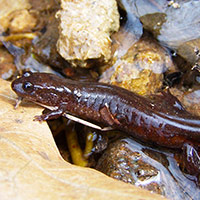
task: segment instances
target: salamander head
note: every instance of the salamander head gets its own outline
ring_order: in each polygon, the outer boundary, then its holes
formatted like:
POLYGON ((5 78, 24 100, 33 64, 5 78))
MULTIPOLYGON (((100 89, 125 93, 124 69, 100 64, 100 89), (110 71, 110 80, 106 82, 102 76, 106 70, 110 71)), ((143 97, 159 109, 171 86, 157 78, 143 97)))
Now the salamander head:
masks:
POLYGON ((62 98, 64 91, 66 87, 63 86, 62 81, 63 79, 60 78, 55 75, 46 73, 38 73, 26 72, 19 78, 18 78, 12 82, 11 86, 12 88, 19 97, 24 98, 30 101, 48 106, 58 106, 62 100, 62 98))

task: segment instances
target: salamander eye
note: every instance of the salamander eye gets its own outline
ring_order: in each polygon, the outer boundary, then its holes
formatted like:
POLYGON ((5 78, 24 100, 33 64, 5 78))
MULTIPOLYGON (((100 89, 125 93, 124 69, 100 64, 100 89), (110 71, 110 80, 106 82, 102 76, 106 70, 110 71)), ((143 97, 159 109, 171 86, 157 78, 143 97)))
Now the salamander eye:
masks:
POLYGON ((33 84, 30 82, 25 82, 22 87, 23 87, 23 89, 27 92, 32 92, 33 90, 33 84))

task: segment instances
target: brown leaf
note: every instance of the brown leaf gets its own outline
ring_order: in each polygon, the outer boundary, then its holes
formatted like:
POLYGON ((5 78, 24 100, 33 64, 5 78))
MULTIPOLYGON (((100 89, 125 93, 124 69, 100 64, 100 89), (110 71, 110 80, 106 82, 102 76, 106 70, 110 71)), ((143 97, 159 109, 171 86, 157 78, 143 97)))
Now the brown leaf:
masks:
POLYGON ((78 167, 64 161, 60 155, 50 131, 46 123, 41 123, 33 121, 33 117, 41 113, 43 109, 30 103, 22 103, 16 110, 14 107, 16 97, 10 88, 10 83, 2 80, 0 80, 0 150, 0 199, 18 199, 22 200, 27 199, 78 199, 96 199, 94 200, 103 199, 128 199, 141 200, 150 199, 154 200, 161 199, 165 199, 160 196, 122 182, 113 179, 93 169, 78 167))

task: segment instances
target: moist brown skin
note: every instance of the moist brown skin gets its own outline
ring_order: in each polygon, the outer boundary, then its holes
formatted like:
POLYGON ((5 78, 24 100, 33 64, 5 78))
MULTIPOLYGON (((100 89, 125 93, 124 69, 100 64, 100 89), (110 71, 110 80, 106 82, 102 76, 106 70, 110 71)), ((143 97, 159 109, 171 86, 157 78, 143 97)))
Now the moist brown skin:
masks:
POLYGON ((196 147, 200 147, 200 118, 196 116, 193 116, 185 110, 177 99, 169 93, 164 93, 159 96, 152 96, 151 100, 138 95, 125 89, 105 84, 93 82, 80 82, 62 78, 52 74, 42 73, 35 73, 27 72, 21 77, 12 82, 12 88, 17 94, 19 96, 31 101, 56 108, 57 109, 41 116, 36 116, 36 120, 43 121, 41 120, 53 119, 57 118, 66 112, 83 119, 101 124, 105 126, 110 126, 128 133, 129 134, 144 141, 148 141, 159 145, 174 148, 181 148, 186 143, 192 144, 196 147))

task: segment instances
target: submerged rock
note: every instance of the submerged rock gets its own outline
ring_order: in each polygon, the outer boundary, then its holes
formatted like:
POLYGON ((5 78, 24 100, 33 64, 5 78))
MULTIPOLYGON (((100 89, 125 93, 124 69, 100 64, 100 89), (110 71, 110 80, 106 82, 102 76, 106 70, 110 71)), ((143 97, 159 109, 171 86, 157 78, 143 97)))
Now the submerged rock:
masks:
POLYGON ((157 92, 162 87, 163 79, 163 73, 169 70, 175 71, 175 67, 171 59, 169 52, 163 48, 157 43, 153 40, 148 38, 143 38, 131 46, 125 54, 121 57, 118 56, 118 50, 116 48, 112 62, 108 64, 112 67, 107 66, 101 67, 102 74, 99 81, 102 82, 116 85, 127 89, 137 93, 141 95, 149 95, 157 92))
POLYGON ((200 89, 199 87, 195 88, 195 87, 192 89, 190 89, 186 91, 181 90, 177 88, 171 88, 170 91, 174 96, 176 96, 185 108, 187 111, 195 115, 200 116, 200 89))
POLYGON ((200 27, 200 14, 199 16, 200 8, 200 1, 188 0, 178 0, 174 1, 160 0, 154 0, 150 1, 146 0, 142 0, 138 1, 134 0, 117 0, 119 4, 127 8, 132 15, 140 19, 143 25, 143 29, 150 31, 163 45, 168 47, 174 50, 181 56, 189 62, 193 64, 195 61, 195 55, 194 48, 190 48, 195 45, 200 49, 199 41, 200 33, 199 31, 200 27))
POLYGON ((157 150, 150 147, 144 146, 140 144, 129 138, 125 139, 118 140, 110 144, 107 149, 99 160, 96 169, 116 179, 147 189, 156 193, 161 194, 165 196, 170 199, 177 200, 191 200, 189 199, 198 200, 199 198, 200 190, 196 184, 192 180, 196 179, 192 176, 187 177, 179 168, 179 165, 175 159, 173 153, 157 150))

